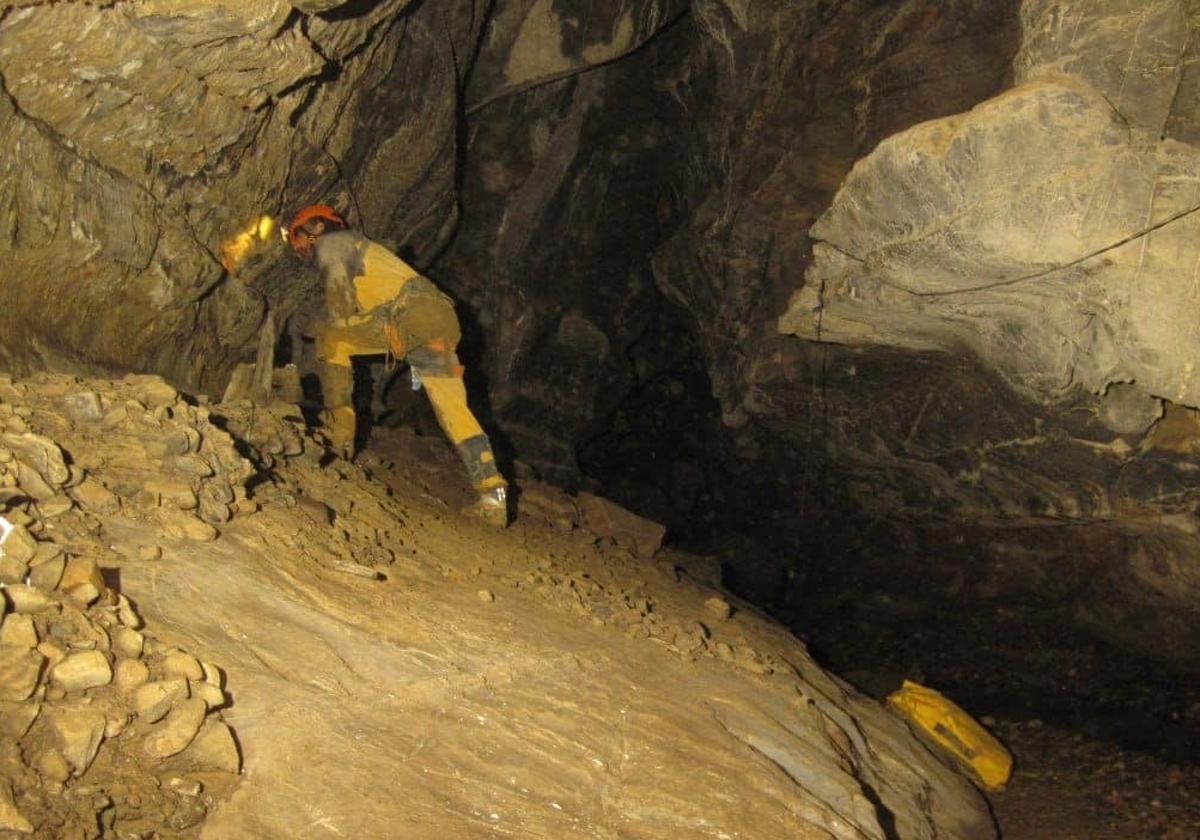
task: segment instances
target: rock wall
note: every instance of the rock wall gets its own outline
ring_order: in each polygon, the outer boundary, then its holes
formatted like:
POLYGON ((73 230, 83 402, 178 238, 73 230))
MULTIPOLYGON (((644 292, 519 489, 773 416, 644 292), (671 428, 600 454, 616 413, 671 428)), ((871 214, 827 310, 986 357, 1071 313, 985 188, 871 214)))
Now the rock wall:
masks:
MULTIPOLYGON (((11 151, 0 165, 0 258, 0 368, 152 372, 219 394, 236 364, 253 356, 264 323, 286 335, 299 362, 305 322, 321 314, 315 279, 271 236, 254 241, 254 259, 231 263, 227 244, 311 200, 326 200, 434 277, 460 300, 473 396, 504 454, 563 484, 580 482, 579 450, 603 444, 613 483, 642 481, 685 524, 700 505, 748 528, 851 543, 861 518, 928 535, 981 526, 1003 545, 1061 526, 1095 527, 1112 536, 1080 574, 1094 582, 1066 597, 1083 620, 1126 643, 1179 659, 1198 649, 1196 499, 1188 486, 1197 424, 1194 210, 1198 208, 1195 13, 1185 0, 1072 4, 1052 0, 746 3, 729 0, 523 0, 519 3, 265 2, 251 6, 151 0, 134 4, 0 3, 0 138, 11 151), (614 428, 653 438, 631 449, 614 428), (688 489, 657 492, 657 472, 688 489)), ((911 562, 919 575, 922 559, 855 549, 856 564, 911 562)), ((992 566, 976 557, 961 560, 971 574, 992 566)))

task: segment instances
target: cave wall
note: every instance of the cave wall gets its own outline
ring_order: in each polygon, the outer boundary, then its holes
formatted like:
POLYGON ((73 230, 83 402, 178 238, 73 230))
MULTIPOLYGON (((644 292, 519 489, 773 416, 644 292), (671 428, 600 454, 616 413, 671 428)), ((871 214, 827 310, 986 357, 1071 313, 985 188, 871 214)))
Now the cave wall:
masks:
POLYGON ((700 505, 731 523, 839 552, 848 568, 923 573, 931 544, 988 591, 1035 592, 1048 572, 1078 583, 1060 590, 1080 621, 1122 642, 1182 662, 1200 649, 1200 555, 1191 478, 1198 435, 1196 357, 1197 68, 1192 1, 1066 3, 1059 0, 743 3, 732 0, 308 1, 243 4, 147 0, 121 4, 0 2, 0 138, 11 152, 0 164, 0 369, 162 372, 178 384, 220 394, 234 364, 252 357, 267 310, 293 336, 320 311, 316 282, 274 237, 257 243, 254 259, 231 266, 223 247, 265 214, 275 217, 322 199, 439 280, 461 303, 473 395, 502 448, 560 484, 579 483, 581 448, 636 503, 636 485, 670 462, 673 488, 659 512, 685 524, 700 505), (885 547, 861 544, 862 522, 891 530, 885 547), (955 552, 965 532, 981 549, 955 552))
POLYGON ((220 393, 232 365, 254 347, 267 303, 286 321, 313 283, 275 240, 255 277, 232 276, 221 264, 221 246, 266 213, 277 218, 312 200, 333 201, 372 233, 421 255, 443 246, 454 225, 456 94, 463 70, 455 62, 478 42, 483 10, 466 1, 447 10, 397 0, 368 4, 329 4, 325 17, 304 14, 288 3, 143 2, 102 7, 82 3, 0 4, 0 127, 5 145, 0 245, 8 280, 0 290, 0 364, 17 372, 30 369, 145 370, 163 373, 180 383, 220 393))

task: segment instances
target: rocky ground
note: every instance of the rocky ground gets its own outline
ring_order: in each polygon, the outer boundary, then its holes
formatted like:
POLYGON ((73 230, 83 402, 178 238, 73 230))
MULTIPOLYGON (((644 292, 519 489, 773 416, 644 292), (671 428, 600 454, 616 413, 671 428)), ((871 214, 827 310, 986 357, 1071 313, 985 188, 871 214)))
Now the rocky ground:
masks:
POLYGON ((0 761, 0 836, 74 837, 728 837, 988 837, 992 832, 984 801, 965 779, 922 747, 898 718, 816 666, 795 636, 720 588, 715 565, 659 548, 662 530, 595 496, 572 496, 524 477, 517 522, 501 533, 459 515, 468 498, 454 455, 439 437, 381 428, 354 464, 333 457, 293 406, 191 400, 152 376, 110 381, 44 376, 21 382, 0 378, 2 516, 16 527, 4 544, 0 761))
POLYGON ((809 641, 821 662, 880 699, 908 678, 935 686, 983 719, 1014 754, 1015 772, 1008 789, 988 796, 1004 838, 1026 840, 1149 838, 1176 840, 1200 836, 1200 704, 1195 678, 1114 648, 1080 632, 1066 630, 1042 609, 1024 609, 1013 603, 966 608, 963 603, 934 594, 919 581, 890 580, 862 581, 852 593, 810 579, 811 594, 779 612, 781 617, 809 641))
MULTIPOLYGON (((23 382, 0 379, 0 512, 14 527, 0 560, 7 609, 0 631, 0 837, 566 837, 913 837, 937 823, 943 836, 986 837, 992 832, 968 783, 913 741, 894 717, 815 667, 797 639, 721 588, 719 563, 662 549, 663 530, 591 494, 571 496, 522 475, 517 521, 499 535, 456 512, 469 498, 453 454, 438 436, 380 427, 354 464, 332 457, 292 406, 206 405, 145 376, 113 382, 49 376, 23 382), (862 790, 888 803, 880 812, 862 790)), ((1004 838, 1185 838, 1200 832, 1200 771, 1190 759, 1194 692, 1070 639, 1049 647, 1015 615, 1011 627, 957 626, 958 648, 928 644, 907 607, 876 592, 860 610, 808 615, 823 654, 869 694, 881 696, 904 675, 941 687, 986 721, 1015 754, 1017 772, 1008 788, 987 798, 1004 838), (1025 680, 1000 686, 1018 658, 1025 662, 1025 680), (1143 730, 1161 712, 1156 738, 1143 730)))

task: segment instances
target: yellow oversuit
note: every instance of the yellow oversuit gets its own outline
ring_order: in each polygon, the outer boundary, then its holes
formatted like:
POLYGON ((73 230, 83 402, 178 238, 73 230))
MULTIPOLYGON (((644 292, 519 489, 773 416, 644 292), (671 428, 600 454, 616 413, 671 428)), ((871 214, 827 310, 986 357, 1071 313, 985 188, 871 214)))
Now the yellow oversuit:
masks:
POLYGON ((322 234, 314 246, 315 260, 324 280, 330 321, 317 333, 317 356, 325 410, 322 418, 336 444, 352 448, 356 431, 353 397, 352 356, 390 354, 408 363, 427 393, 443 431, 459 453, 474 487, 479 491, 507 486, 498 470, 489 439, 468 407, 462 367, 455 352, 462 335, 452 300, 394 253, 354 231, 342 230, 322 234))

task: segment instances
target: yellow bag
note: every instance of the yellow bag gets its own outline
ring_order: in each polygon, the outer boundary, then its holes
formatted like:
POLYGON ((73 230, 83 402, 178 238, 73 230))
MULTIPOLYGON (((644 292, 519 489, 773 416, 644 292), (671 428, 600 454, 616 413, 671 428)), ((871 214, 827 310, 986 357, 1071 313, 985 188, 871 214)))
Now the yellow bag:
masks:
POLYGON ((1011 775, 1012 757, 1001 744, 965 711, 933 689, 905 680, 901 688, 887 697, 889 706, 918 727, 937 743, 974 772, 985 787, 990 790, 1002 789, 1011 775))

